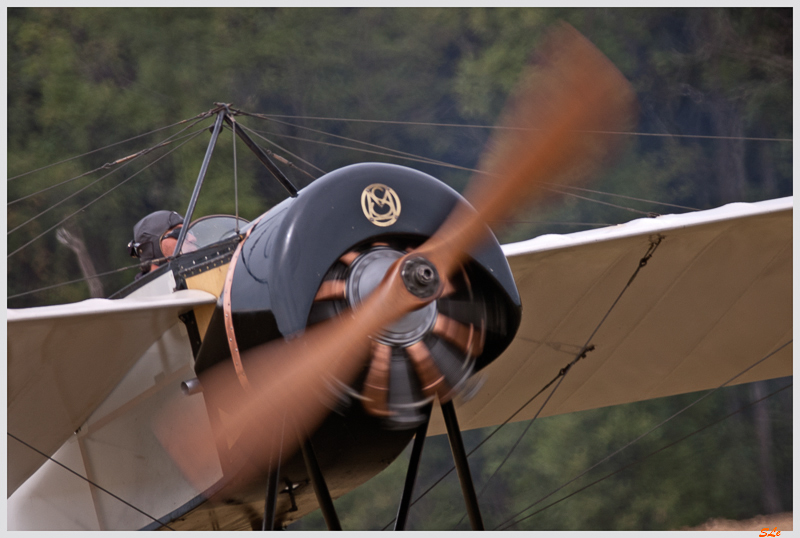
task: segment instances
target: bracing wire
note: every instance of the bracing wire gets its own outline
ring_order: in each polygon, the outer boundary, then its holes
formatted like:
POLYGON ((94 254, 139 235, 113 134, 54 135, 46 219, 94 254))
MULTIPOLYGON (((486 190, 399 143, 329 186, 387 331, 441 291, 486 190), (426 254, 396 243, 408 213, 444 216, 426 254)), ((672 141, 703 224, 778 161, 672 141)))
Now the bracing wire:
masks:
POLYGON ((235 231, 238 236, 239 233, 239 215, 238 192, 238 173, 236 147, 236 133, 237 123, 234 117, 230 117, 231 122, 232 136, 233 161, 234 175, 234 194, 235 216, 235 231))
POLYGON ((60 462, 9 432, 7 432, 7 435, 23 445, 34 451, 93 486, 129 507, 149 518, 166 528, 174 531, 175 529, 132 504, 124 499, 113 493, 86 477, 60 462))
POLYGON ((515 524, 522 519, 517 520, 522 514, 570 484, 640 440, 665 424, 683 413, 727 385, 747 372, 768 359, 792 343, 794 340, 789 340, 726 381, 717 387, 708 391, 693 402, 676 412, 653 427, 583 471, 571 479, 538 500, 531 504, 523 510, 519 511, 499 525, 495 530, 502 528, 504 529, 511 525, 515 524))
MULTIPOLYGON (((391 125, 400 125, 481 129, 500 130, 532 130, 527 128, 490 125, 423 122, 342 118, 336 118, 313 116, 305 116, 270 114, 251 114, 265 119, 284 118, 298 120, 308 120, 331 121, 358 123, 369 123, 391 125)), ((620 131, 581 131, 589 133, 614 135, 652 137, 699 139, 711 139, 779 142, 793 142, 792 138, 743 137, 712 135, 681 134, 667 133, 652 133, 620 131)))
POLYGON ((733 416, 793 386, 793 382, 757 400, 751 402, 717 420, 706 425, 638 459, 582 487, 559 499, 526 516, 510 522, 506 522, 494 530, 505 530, 571 497, 621 472, 626 469, 643 462, 653 456, 719 423, 724 421, 733 416), (503 525, 506 525, 501 529, 499 528, 503 525))
POLYGON ((180 140, 185 137, 179 137, 180 134, 187 130, 206 118, 201 118, 178 132, 170 136, 154 146, 150 147, 128 156, 103 165, 99 167, 69 179, 62 181, 29 194, 20 197, 7 203, 8 206, 58 187, 99 171, 111 168, 119 164, 127 164, 137 158, 175 141, 180 140))
POLYGON ((700 209, 688 206, 650 200, 615 193, 611 193, 570 185, 559 185, 559 187, 587 192, 595 194, 610 196, 642 202, 660 205, 693 211, 700 211, 700 209))
MULTIPOLYGON (((258 132, 243 125, 239 127, 251 134, 260 138, 271 145, 277 148, 301 162, 314 169, 324 175, 326 172, 308 161, 301 158, 295 154, 282 147, 258 133, 258 132)), ((304 173, 309 177, 313 179, 317 179, 306 171, 295 167, 297 169, 304 173)), ((287 164, 291 165, 292 164, 287 162, 287 164)))
POLYGON ((17 253, 62 224, 62 223, 76 215, 129 181, 148 168, 186 144, 204 132, 205 128, 195 133, 189 138, 163 155, 159 157, 144 167, 105 192, 66 217, 62 219, 57 223, 38 235, 7 255, 7 259, 17 253))
POLYGON ((450 168, 471 171, 471 169, 434 160, 423 157, 413 156, 406 157, 388 148, 382 148, 386 151, 380 151, 372 150, 317 140, 280 133, 267 131, 268 132, 253 130, 253 132, 263 135, 270 135, 305 142, 315 143, 315 144, 361 152, 386 157, 404 159, 409 161, 442 166, 450 168))
MULTIPOLYGON (((8 300, 48 290, 68 285, 87 281, 95 278, 102 277, 134 269, 141 268, 142 264, 134 264, 91 276, 60 283, 12 295, 7 297, 8 300)), ((153 260, 152 263, 158 263, 160 260, 153 260)))
POLYGON ((201 113, 191 118, 188 118, 164 127, 158 128, 143 134, 137 135, 131 138, 121 141, 75 156, 29 171, 7 179, 7 181, 11 181, 67 162, 110 148, 158 132, 177 126, 195 119, 203 119, 212 115, 219 109, 216 108, 211 110, 201 113))
MULTIPOLYGON (((313 130, 316 132, 323 133, 329 136, 355 142, 383 150, 379 151, 344 145, 274 132, 267 132, 247 129, 251 132, 255 133, 263 139, 269 141, 262 134, 272 135, 295 140, 344 149, 415 162, 481 174, 486 174, 482 170, 461 166, 388 148, 367 143, 321 131, 313 130)), ((654 216, 649 212, 581 196, 560 189, 566 186, 561 185, 545 183, 545 189, 563 195, 612 207, 647 216, 654 216)), ((575 189, 650 203, 692 210, 698 210, 689 207, 620 195, 575 187, 575 189)), ((260 116, 254 116, 264 118, 260 116)))
POLYGON ((623 210, 630 212, 647 216, 657 216, 651 212, 644 211, 603 201, 582 196, 555 188, 547 186, 543 189, 556 193, 582 200, 623 210))
POLYGON ((16 226, 7 231, 7 236, 18 230, 42 216, 86 190, 107 177, 124 168, 135 161, 135 158, 126 162, 119 167, 98 178, 87 185, 74 192, 68 196, 62 198, 54 204, 16 226))
MULTIPOLYGON (((488 488, 490 483, 509 459, 541 413, 544 408, 565 378, 562 374, 559 379, 559 380, 540 407, 533 418, 528 423, 523 431, 509 450, 504 458, 485 482, 477 496, 478 500, 482 497, 488 488)), ((465 512, 455 526, 458 527, 467 515, 465 512)))
MULTIPOLYGON (((631 276, 609 308, 587 339, 577 356, 568 364, 546 385, 520 407, 508 418, 494 430, 466 455, 469 457, 508 423, 546 389, 559 378, 563 378, 578 361, 586 357, 587 353, 595 349, 591 343, 598 330, 602 327, 625 293, 630 287, 642 268, 646 266, 663 239, 660 237, 652 241, 644 255, 639 261, 631 276)), ((412 502, 411 507, 431 491, 447 476, 456 468, 453 466, 427 489, 412 502)), ((519 443, 520 439, 511 449, 506 457, 508 458, 519 443)), ((530 422, 535 421, 542 409, 540 409, 530 422)), ((523 435, 527 432, 529 428, 525 428, 523 435)), ((394 520, 384 527, 385 530, 394 520)), ((561 384, 560 380, 556 388, 561 384)))
MULTIPOLYGON (((590 346, 590 348, 584 349, 569 363, 564 367, 547 383, 535 394, 531 397, 502 423, 498 426, 473 448, 466 456, 469 457, 482 447, 487 442, 493 437, 517 415, 554 383, 565 376, 571 368, 580 360, 586 357, 587 353, 593 350, 594 346, 590 346)), ((410 504, 411 507, 423 498, 456 469, 452 465, 449 470, 442 475, 410 504)), ((395 518, 384 526, 382 530, 386 530, 395 520, 395 518)))
MULTIPOLYGON (((192 137, 197 134, 204 131, 205 128, 199 130, 185 135, 174 140, 167 140, 157 145, 117 161, 120 162, 124 160, 119 168, 117 168, 100 177, 69 195, 60 199, 59 201, 43 210, 39 213, 11 229, 6 233, 9 235, 35 220, 89 188, 133 162, 137 159, 161 147, 164 147, 170 143, 192 137)), ((57 185, 42 190, 29 196, 38 194, 56 186, 66 183, 62 182, 57 185)), ((71 179, 76 179, 84 176, 82 175, 71 179)))
POLYGON ((272 119, 259 114, 242 112, 242 114, 271 121, 275 123, 323 135, 342 140, 359 144, 395 154, 400 157, 409 157, 418 159, 422 159, 433 164, 445 164, 443 162, 406 152, 366 142, 356 139, 339 135, 316 129, 288 122, 272 119))
MULTIPOLYGON (((353 142, 377 149, 395 153, 400 158, 404 158, 423 159, 419 162, 427 162, 431 164, 442 166, 455 166, 445 162, 401 151, 343 136, 289 122, 278 120, 266 115, 254 113, 241 112, 241 114, 271 121, 280 124, 350 142, 353 142)), ((612 193, 607 193, 600 191, 574 186, 548 184, 552 187, 558 186, 575 190, 616 197, 653 204, 658 204, 666 206, 695 211, 699 209, 686 206, 661 202, 657 202, 640 198, 612 193)), ((460 167, 461 169, 475 173, 480 173, 479 170, 460 167)), ((560 191, 555 191, 563 194, 567 194, 560 191)), ((592 200, 587 198, 582 198, 585 200, 592 200)))
POLYGON ((573 222, 559 221, 537 221, 521 220, 499 219, 497 220, 487 221, 488 223, 517 224, 521 223, 528 224, 556 225, 573 226, 583 226, 592 228, 596 228, 612 226, 614 224, 606 223, 573 222))
MULTIPOLYGON (((374 154, 386 157, 398 158, 422 163, 462 170, 474 173, 483 173, 482 171, 472 168, 460 166, 429 158, 377 145, 299 125, 274 119, 281 116, 272 116, 235 110, 236 114, 258 118, 324 135, 374 148, 377 150, 364 149, 284 134, 271 132, 265 133, 240 126, 240 127, 284 151, 288 151, 261 135, 266 134, 324 145, 374 154)), ((549 190, 564 195, 591 202, 648 216, 655 216, 652 213, 577 195, 560 189, 565 188, 643 202, 690 210, 698 210, 691 207, 639 198, 577 187, 558 185, 548 185, 549 190)), ((94 170, 42 190, 48 190, 62 184, 85 176, 97 170, 94 170)), ((289 152, 295 158, 323 173, 319 168, 289 152)), ((199 121, 208 117, 213 110, 198 115, 199 121)), ((39 192, 11 201, 10 205, 39 192)), ((455 124, 429 124, 440 126, 455 126, 455 124)), ((413 122, 385 122, 387 123, 414 124, 413 122)), ((305 170, 298 169, 313 179, 305 170)), ((294 166, 287 162, 288 166, 294 166)), ((374 122, 378 120, 368 120, 374 122)), ((101 169, 109 166, 105 165, 101 169)))

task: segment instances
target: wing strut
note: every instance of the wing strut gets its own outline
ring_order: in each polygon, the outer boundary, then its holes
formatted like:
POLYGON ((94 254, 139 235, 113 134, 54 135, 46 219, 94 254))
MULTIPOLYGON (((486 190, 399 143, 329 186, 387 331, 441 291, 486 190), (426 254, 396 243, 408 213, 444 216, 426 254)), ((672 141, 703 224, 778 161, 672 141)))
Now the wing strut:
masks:
POLYGON ((296 197, 298 192, 297 188, 294 185, 272 161, 262 148, 251 139, 242 129, 237 127, 236 123, 229 115, 225 115, 225 120, 248 147, 256 156, 259 160, 292 197, 296 197))
POLYGON ((226 113, 225 109, 220 107, 213 129, 211 138, 199 172, 189 205, 185 214, 183 226, 181 227, 179 235, 174 251, 175 255, 181 252, 182 247, 185 240, 195 207, 198 198, 200 193, 210 160, 222 127, 223 119, 226 113))

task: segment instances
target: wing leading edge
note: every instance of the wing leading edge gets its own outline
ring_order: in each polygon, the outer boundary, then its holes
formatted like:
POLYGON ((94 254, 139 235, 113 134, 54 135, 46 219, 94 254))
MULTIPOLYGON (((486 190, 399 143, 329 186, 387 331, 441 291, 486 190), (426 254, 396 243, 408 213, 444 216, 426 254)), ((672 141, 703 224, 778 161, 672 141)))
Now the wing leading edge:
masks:
MULTIPOLYGON (((505 353, 485 369, 486 384, 473 399, 459 406, 459 421, 464 430, 495 425, 506 420, 577 355, 608 311, 612 310, 590 341, 596 348, 572 368, 539 416, 548 416, 707 389, 716 388, 792 340, 792 233, 793 197, 754 203, 738 203, 707 211, 637 220, 617 226, 566 235, 550 235, 503 246, 522 298, 523 316, 517 337, 505 353), (660 239, 654 253, 612 309, 649 247, 660 239)), ((792 375, 792 348, 790 344, 730 382, 734 384, 792 375)), ((514 420, 530 420, 541 406, 542 396, 517 415, 514 420)), ((434 413, 428 435, 445 432, 441 415, 434 413)))
MULTIPOLYGON (((8 347, 8 432, 51 456, 86 420, 148 348, 179 320, 178 316, 195 306, 213 303, 217 300, 213 294, 195 290, 181 290, 170 294, 147 297, 131 297, 116 300, 92 299, 77 303, 7 311, 8 347)), ((7 490, 9 497, 46 459, 9 437, 8 443, 7 490)))

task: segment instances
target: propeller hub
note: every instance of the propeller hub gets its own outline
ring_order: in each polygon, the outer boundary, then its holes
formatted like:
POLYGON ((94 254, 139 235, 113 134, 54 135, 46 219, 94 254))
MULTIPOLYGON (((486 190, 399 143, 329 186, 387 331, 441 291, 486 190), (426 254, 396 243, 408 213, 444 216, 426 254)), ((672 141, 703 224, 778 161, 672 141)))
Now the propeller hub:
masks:
MULTIPOLYGON (((392 264, 403 256, 403 252, 387 247, 380 246, 365 252, 352 263, 346 284, 346 299, 350 305, 356 305, 362 302, 379 284, 392 264)), ((381 330, 376 336, 377 340, 384 344, 403 347, 410 345, 420 340, 431 331, 436 320, 437 314, 436 304, 434 302, 407 314, 397 321, 381 330)), ((431 297, 439 287, 438 272, 426 259, 417 257, 406 261, 403 268, 403 279, 410 292, 420 297, 431 297), (413 288, 409 287, 409 280, 413 288), (419 293, 428 293, 420 296, 419 293)))
POLYGON ((404 283, 408 291, 419 298, 426 299, 431 297, 439 290, 440 279, 436 267, 425 258, 421 257, 414 257, 405 261, 402 268, 401 273, 404 283))

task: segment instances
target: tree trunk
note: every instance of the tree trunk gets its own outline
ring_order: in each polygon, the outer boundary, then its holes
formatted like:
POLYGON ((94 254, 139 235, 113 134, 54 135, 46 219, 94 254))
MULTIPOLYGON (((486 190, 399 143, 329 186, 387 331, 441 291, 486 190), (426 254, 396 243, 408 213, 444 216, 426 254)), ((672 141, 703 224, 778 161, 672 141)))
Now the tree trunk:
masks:
POLYGON ((87 281, 90 295, 93 298, 100 298, 104 297, 104 291, 88 252, 87 248, 83 239, 62 227, 57 230, 56 235, 58 241, 72 250, 78 259, 79 266, 84 277, 87 281))
MULTIPOLYGON (((772 439, 772 427, 768 409, 768 401, 764 401, 754 405, 754 422, 759 451, 758 456, 759 470, 761 479, 763 508, 767 514, 777 513, 781 511, 781 502, 771 458, 773 444, 772 439)), ((763 398, 766 394, 765 382, 761 381, 751 384, 752 397, 756 400, 763 398)))
POLYGON ((745 147, 742 138, 744 132, 742 115, 738 107, 733 103, 721 97, 716 97, 710 104, 711 117, 715 135, 733 138, 718 139, 715 144, 715 160, 718 189, 720 198, 719 203, 727 203, 741 201, 745 198, 746 189, 745 147))

